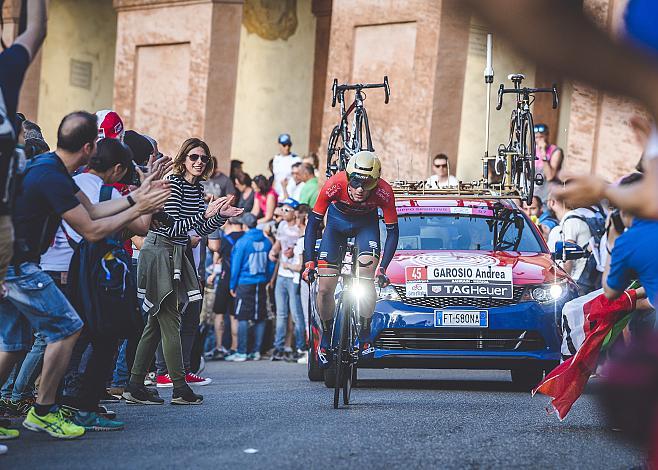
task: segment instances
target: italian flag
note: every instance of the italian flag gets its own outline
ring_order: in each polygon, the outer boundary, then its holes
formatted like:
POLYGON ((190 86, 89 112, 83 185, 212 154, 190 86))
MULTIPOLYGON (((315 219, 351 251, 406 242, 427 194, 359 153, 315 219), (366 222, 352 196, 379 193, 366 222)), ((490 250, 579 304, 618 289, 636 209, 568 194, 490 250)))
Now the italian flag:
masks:
POLYGON ((547 375, 545 379, 532 391, 533 396, 538 392, 551 397, 552 408, 561 420, 566 417, 572 406, 582 393, 590 376, 596 369, 599 356, 603 345, 610 342, 609 336, 613 330, 620 332, 628 321, 631 312, 635 309, 637 299, 636 290, 628 290, 616 300, 608 300, 603 294, 601 289, 566 304, 563 311, 569 330, 565 330, 565 342, 570 342, 568 350, 576 350, 575 354, 567 359, 547 375))

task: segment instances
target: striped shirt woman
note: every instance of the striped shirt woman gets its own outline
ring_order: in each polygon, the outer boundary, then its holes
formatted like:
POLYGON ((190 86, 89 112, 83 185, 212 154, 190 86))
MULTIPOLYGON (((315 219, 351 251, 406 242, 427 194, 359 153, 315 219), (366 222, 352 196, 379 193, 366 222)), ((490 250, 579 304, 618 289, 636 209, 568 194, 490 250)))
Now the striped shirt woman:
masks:
POLYGON ((163 403, 161 399, 144 387, 143 382, 161 338, 168 373, 166 377, 173 385, 172 403, 183 404, 201 404, 203 397, 194 393, 188 384, 194 378, 188 369, 192 342, 184 341, 187 346, 183 352, 181 344, 181 309, 187 315, 196 315, 197 326, 200 309, 201 294, 195 269, 185 254, 189 231, 194 230, 200 235, 209 234, 221 226, 227 218, 239 215, 244 211, 231 206, 232 196, 212 200, 206 207, 200 182, 214 173, 214 160, 206 143, 194 137, 185 141, 174 160, 173 173, 168 179, 171 185, 171 196, 165 205, 165 210, 173 223, 149 231, 141 250, 138 267, 138 295, 142 300, 142 309, 150 315, 137 349, 129 383, 124 396, 128 402, 147 404, 163 403))

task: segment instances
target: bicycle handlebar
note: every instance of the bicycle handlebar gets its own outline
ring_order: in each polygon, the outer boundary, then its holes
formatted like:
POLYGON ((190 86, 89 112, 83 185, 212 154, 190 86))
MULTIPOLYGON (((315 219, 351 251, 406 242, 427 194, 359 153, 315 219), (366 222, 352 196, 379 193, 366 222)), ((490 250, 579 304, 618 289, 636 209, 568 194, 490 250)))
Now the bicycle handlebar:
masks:
POLYGON ((359 91, 363 89, 380 88, 384 88, 385 94, 385 104, 388 104, 390 96, 390 88, 387 76, 384 76, 384 80, 383 83, 375 84, 348 84, 338 85, 338 81, 335 77, 332 86, 332 107, 335 107, 337 97, 345 91, 350 90, 355 90, 359 91))
POLYGON ((538 93, 552 93, 552 108, 556 109, 558 105, 558 96, 557 87, 554 83, 551 88, 530 88, 526 87, 522 88, 516 88, 508 89, 504 88, 504 84, 501 84, 498 90, 498 100, 496 110, 500 110, 502 107, 503 95, 506 94, 513 93, 527 95, 538 93))

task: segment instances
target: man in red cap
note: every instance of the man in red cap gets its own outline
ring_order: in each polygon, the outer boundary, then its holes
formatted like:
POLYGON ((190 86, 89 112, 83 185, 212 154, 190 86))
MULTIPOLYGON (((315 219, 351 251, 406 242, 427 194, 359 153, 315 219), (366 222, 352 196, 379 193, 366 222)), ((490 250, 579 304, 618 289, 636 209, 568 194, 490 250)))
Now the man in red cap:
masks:
POLYGON ((113 138, 118 139, 123 142, 125 131, 123 122, 119 115, 114 111, 107 109, 96 112, 98 123, 98 139, 107 138, 113 138))

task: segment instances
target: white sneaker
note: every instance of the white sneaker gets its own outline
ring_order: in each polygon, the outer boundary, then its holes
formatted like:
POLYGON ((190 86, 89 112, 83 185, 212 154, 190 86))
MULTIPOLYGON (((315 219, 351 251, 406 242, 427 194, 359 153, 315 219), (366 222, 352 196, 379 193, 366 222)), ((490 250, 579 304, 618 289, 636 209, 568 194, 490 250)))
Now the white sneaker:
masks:
POLYGON ((258 361, 261 359, 261 355, 260 352, 255 352, 248 355, 248 360, 258 361))
POLYGON ((1 445, 0 443, 0 455, 6 454, 8 451, 8 447, 5 445, 1 445))
POLYGON ((297 361, 298 364, 308 364, 308 351, 304 351, 301 355, 297 361))
POLYGON ((225 358, 225 361, 238 362, 243 362, 247 361, 247 356, 246 354, 234 353, 225 358))

